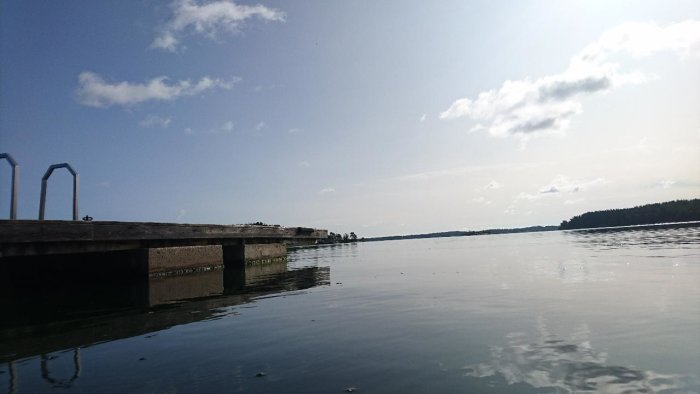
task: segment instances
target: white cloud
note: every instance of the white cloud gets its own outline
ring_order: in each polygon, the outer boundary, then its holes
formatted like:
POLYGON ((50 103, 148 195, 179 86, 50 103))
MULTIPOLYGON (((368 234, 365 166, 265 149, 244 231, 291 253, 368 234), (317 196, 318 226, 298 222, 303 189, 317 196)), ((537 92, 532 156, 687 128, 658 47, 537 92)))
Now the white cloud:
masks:
POLYGON ((255 129, 256 131, 260 131, 268 126, 266 124, 264 121, 260 121, 257 125, 256 123, 255 129))
POLYGON ((221 130, 226 131, 232 131, 234 127, 234 123, 230 120, 226 122, 221 126, 221 130))
POLYGON ((442 177, 451 177, 460 176, 490 170, 511 170, 518 171, 530 168, 548 167, 554 164, 551 162, 546 162, 517 163, 505 163, 496 165, 484 166, 474 166, 458 167, 408 174, 390 178, 391 180, 406 181, 420 181, 429 180, 442 177))
POLYGON ((149 115, 138 123, 140 126, 145 128, 154 127, 168 128, 171 122, 171 118, 166 117, 162 117, 155 115, 149 115))
POLYGON ((91 72, 84 72, 79 75, 79 85, 77 89, 77 97, 80 103, 89 106, 105 108, 114 105, 128 106, 147 101, 170 101, 181 97, 196 95, 215 88, 230 89, 241 79, 235 77, 228 81, 206 76, 195 82, 188 80, 181 80, 170 84, 168 77, 160 76, 143 83, 119 82, 111 83, 106 81, 98 74, 91 72))
POLYGON ((208 131, 208 134, 216 134, 229 133, 233 131, 235 127, 235 125, 233 121, 229 120, 227 121, 226 121, 220 125, 213 128, 208 131))
POLYGON ((228 0, 213 1, 199 4, 193 0, 175 0, 171 5, 173 12, 172 18, 162 27, 160 33, 151 44, 151 48, 160 49, 174 52, 181 48, 180 41, 182 36, 190 34, 199 34, 215 40, 221 33, 235 33, 239 32, 242 24, 248 20, 256 19, 268 22, 283 22, 285 18, 285 13, 277 9, 267 7, 259 4, 255 5, 240 5, 228 0))
POLYGON ((533 194, 522 192, 512 198, 516 201, 521 200, 528 200, 530 201, 539 199, 545 196, 541 194, 533 194))
POLYGON ((658 186, 664 189, 666 189, 670 188, 676 184, 677 182, 674 180, 663 180, 659 182, 658 181, 658 186))
POLYGON ((319 193, 323 194, 334 193, 336 190, 333 188, 328 187, 319 191, 319 193))
POLYGON ((480 203, 486 205, 490 205, 492 202, 489 200, 488 200, 482 196, 478 196, 480 197, 472 198, 472 200, 471 201, 475 203, 480 203))
POLYGON ((502 187, 502 184, 498 183, 497 181, 493 180, 483 187, 483 189, 498 189, 502 187))
POLYGON ((424 122, 427 118, 427 114, 425 112, 420 118, 420 122, 424 122))
MULTIPOLYGON (((540 188, 536 194, 530 193, 522 192, 517 195, 513 196, 513 202, 522 201, 522 200, 531 201, 537 200, 548 197, 556 197, 560 196, 564 193, 574 193, 591 188, 591 187, 604 184, 608 182, 603 178, 597 178, 590 180, 572 180, 564 176, 558 176, 549 184, 540 188)), ((564 203, 569 204, 579 202, 579 200, 570 200, 564 203)))
POLYGON ((603 184, 607 182, 604 178, 597 178, 590 180, 571 180, 564 176, 558 176, 549 184, 539 189, 539 194, 556 194, 566 192, 575 193, 594 186, 603 184))
POLYGON ((301 131, 299 128, 292 128, 287 131, 291 134, 295 134, 301 131))
POLYGON ((486 129, 486 127, 479 123, 472 127, 468 130, 468 134, 474 133, 486 129))
POLYGON ((473 172, 480 171, 488 167, 478 166, 472 167, 458 167, 447 169, 437 170, 411 174, 399 176, 394 179, 402 181, 417 181, 428 180, 443 177, 462 175, 473 172))
POLYGON ((665 27, 658 26, 654 23, 648 23, 632 22, 623 24, 608 30, 596 41, 584 48, 574 60, 584 62, 603 62, 612 54, 624 52, 636 57, 642 57, 649 56, 661 51, 671 51, 676 52, 685 57, 693 54, 697 54, 700 50, 700 21, 692 20, 671 24, 665 27))
POLYGON ((185 129, 185 134, 190 135, 206 135, 231 133, 235 129, 235 124, 232 120, 228 120, 221 124, 216 126, 209 129, 202 129, 196 130, 189 127, 185 129))
POLYGON ((482 122, 471 128, 470 132, 485 128, 492 136, 501 137, 513 136, 526 140, 536 135, 562 132, 568 129, 573 117, 583 112, 580 97, 600 92, 605 92, 626 84, 645 82, 653 77, 636 72, 620 72, 618 65, 608 61, 611 54, 626 53, 636 57, 647 56, 663 50, 673 51, 683 56, 700 53, 700 21, 687 21, 663 27, 650 23, 628 23, 614 28, 604 33, 600 39, 589 45, 572 58, 567 69, 560 73, 536 79, 506 80, 500 88, 481 92, 474 99, 462 98, 453 102, 451 106, 440 114, 440 119, 455 119, 464 117, 482 122))

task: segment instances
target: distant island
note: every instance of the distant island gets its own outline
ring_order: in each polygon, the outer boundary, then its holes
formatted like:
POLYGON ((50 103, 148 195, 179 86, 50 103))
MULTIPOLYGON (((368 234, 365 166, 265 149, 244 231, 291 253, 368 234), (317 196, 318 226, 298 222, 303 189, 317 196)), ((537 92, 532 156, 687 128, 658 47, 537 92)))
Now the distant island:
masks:
POLYGON ((375 241, 398 240, 409 239, 432 238, 467 236, 497 234, 532 232, 551 231, 558 230, 559 226, 529 226, 531 227, 503 229, 492 229, 476 231, 456 231, 440 232, 420 234, 389 236, 366 238, 363 241, 375 241))
POLYGON ((432 238, 457 237, 483 235, 518 233, 608 227, 628 226, 667 223, 700 221, 700 198, 691 200, 680 200, 650 204, 629 208, 587 212, 564 221, 559 225, 533 226, 518 228, 504 228, 473 231, 451 231, 416 234, 359 238, 354 232, 343 234, 330 232, 327 239, 317 240, 318 244, 330 244, 381 241, 432 238))
POLYGON ((649 204, 625 209, 614 209, 599 211, 588 212, 574 217, 569 220, 565 220, 560 224, 559 228, 563 230, 590 228, 625 226, 678 222, 700 221, 700 199, 694 199, 692 200, 679 200, 660 203, 649 204))
POLYGON ((700 198, 691 200, 680 200, 650 204, 629 208, 587 212, 564 221, 560 225, 534 226, 519 228, 492 229, 476 231, 454 231, 375 237, 361 239, 361 241, 378 241, 449 237, 534 232, 591 228, 627 226, 664 223, 700 221, 700 198))

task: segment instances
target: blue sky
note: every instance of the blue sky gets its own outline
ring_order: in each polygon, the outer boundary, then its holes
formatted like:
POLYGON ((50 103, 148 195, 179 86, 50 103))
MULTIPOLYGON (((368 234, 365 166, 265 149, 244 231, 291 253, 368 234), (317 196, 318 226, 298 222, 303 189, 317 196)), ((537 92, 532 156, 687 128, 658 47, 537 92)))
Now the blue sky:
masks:
MULTIPOLYGON (((29 219, 38 217, 40 179, 49 164, 68 162, 81 174, 81 212, 102 220, 226 223, 266 222, 294 226, 311 226, 366 236, 557 223, 581 212, 700 196, 700 5, 697 1, 645 2, 565 1, 483 2, 353 1, 247 2, 179 0, 175 1, 83 2, 2 1, 0 17, 0 151, 11 153, 21 166, 19 217, 29 219)), ((47 219, 70 218, 70 177, 60 170, 50 179, 47 219)), ((9 168, 0 172, 0 215, 9 211, 9 168)))

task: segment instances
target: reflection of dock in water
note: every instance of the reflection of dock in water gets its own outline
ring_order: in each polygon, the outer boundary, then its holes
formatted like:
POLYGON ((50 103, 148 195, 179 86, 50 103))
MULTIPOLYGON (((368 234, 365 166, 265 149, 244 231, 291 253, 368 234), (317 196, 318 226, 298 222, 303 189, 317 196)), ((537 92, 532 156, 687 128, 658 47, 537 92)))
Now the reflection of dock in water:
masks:
POLYGON ((290 291, 301 290, 330 284, 330 267, 310 267, 288 270, 286 261, 281 263, 247 267, 243 270, 215 270, 189 275, 166 277, 156 277, 136 283, 91 283, 61 282, 27 286, 21 283, 3 287, 0 294, 0 305, 4 314, 0 327, 0 363, 66 349, 85 347, 95 343, 143 335, 175 326, 213 318, 222 312, 222 308, 248 303, 261 296, 290 291))

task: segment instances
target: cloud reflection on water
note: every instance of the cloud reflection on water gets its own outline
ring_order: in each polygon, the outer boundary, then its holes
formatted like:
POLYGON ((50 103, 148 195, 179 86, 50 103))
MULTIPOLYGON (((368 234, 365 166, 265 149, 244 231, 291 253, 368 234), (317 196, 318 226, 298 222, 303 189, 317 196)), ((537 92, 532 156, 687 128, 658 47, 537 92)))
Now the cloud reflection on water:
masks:
POLYGON ((503 378, 509 385, 524 383, 536 389, 550 389, 556 392, 646 393, 659 392, 693 392, 691 388, 700 385, 698 378, 674 374, 665 374, 649 370, 643 370, 630 367, 608 364, 608 353, 601 351, 596 351, 591 344, 589 327, 583 325, 573 332, 570 339, 563 339, 548 331, 544 318, 540 317, 538 321, 538 337, 533 341, 527 333, 515 332, 506 335, 507 346, 491 346, 491 361, 464 366, 465 376, 484 379, 503 378))

